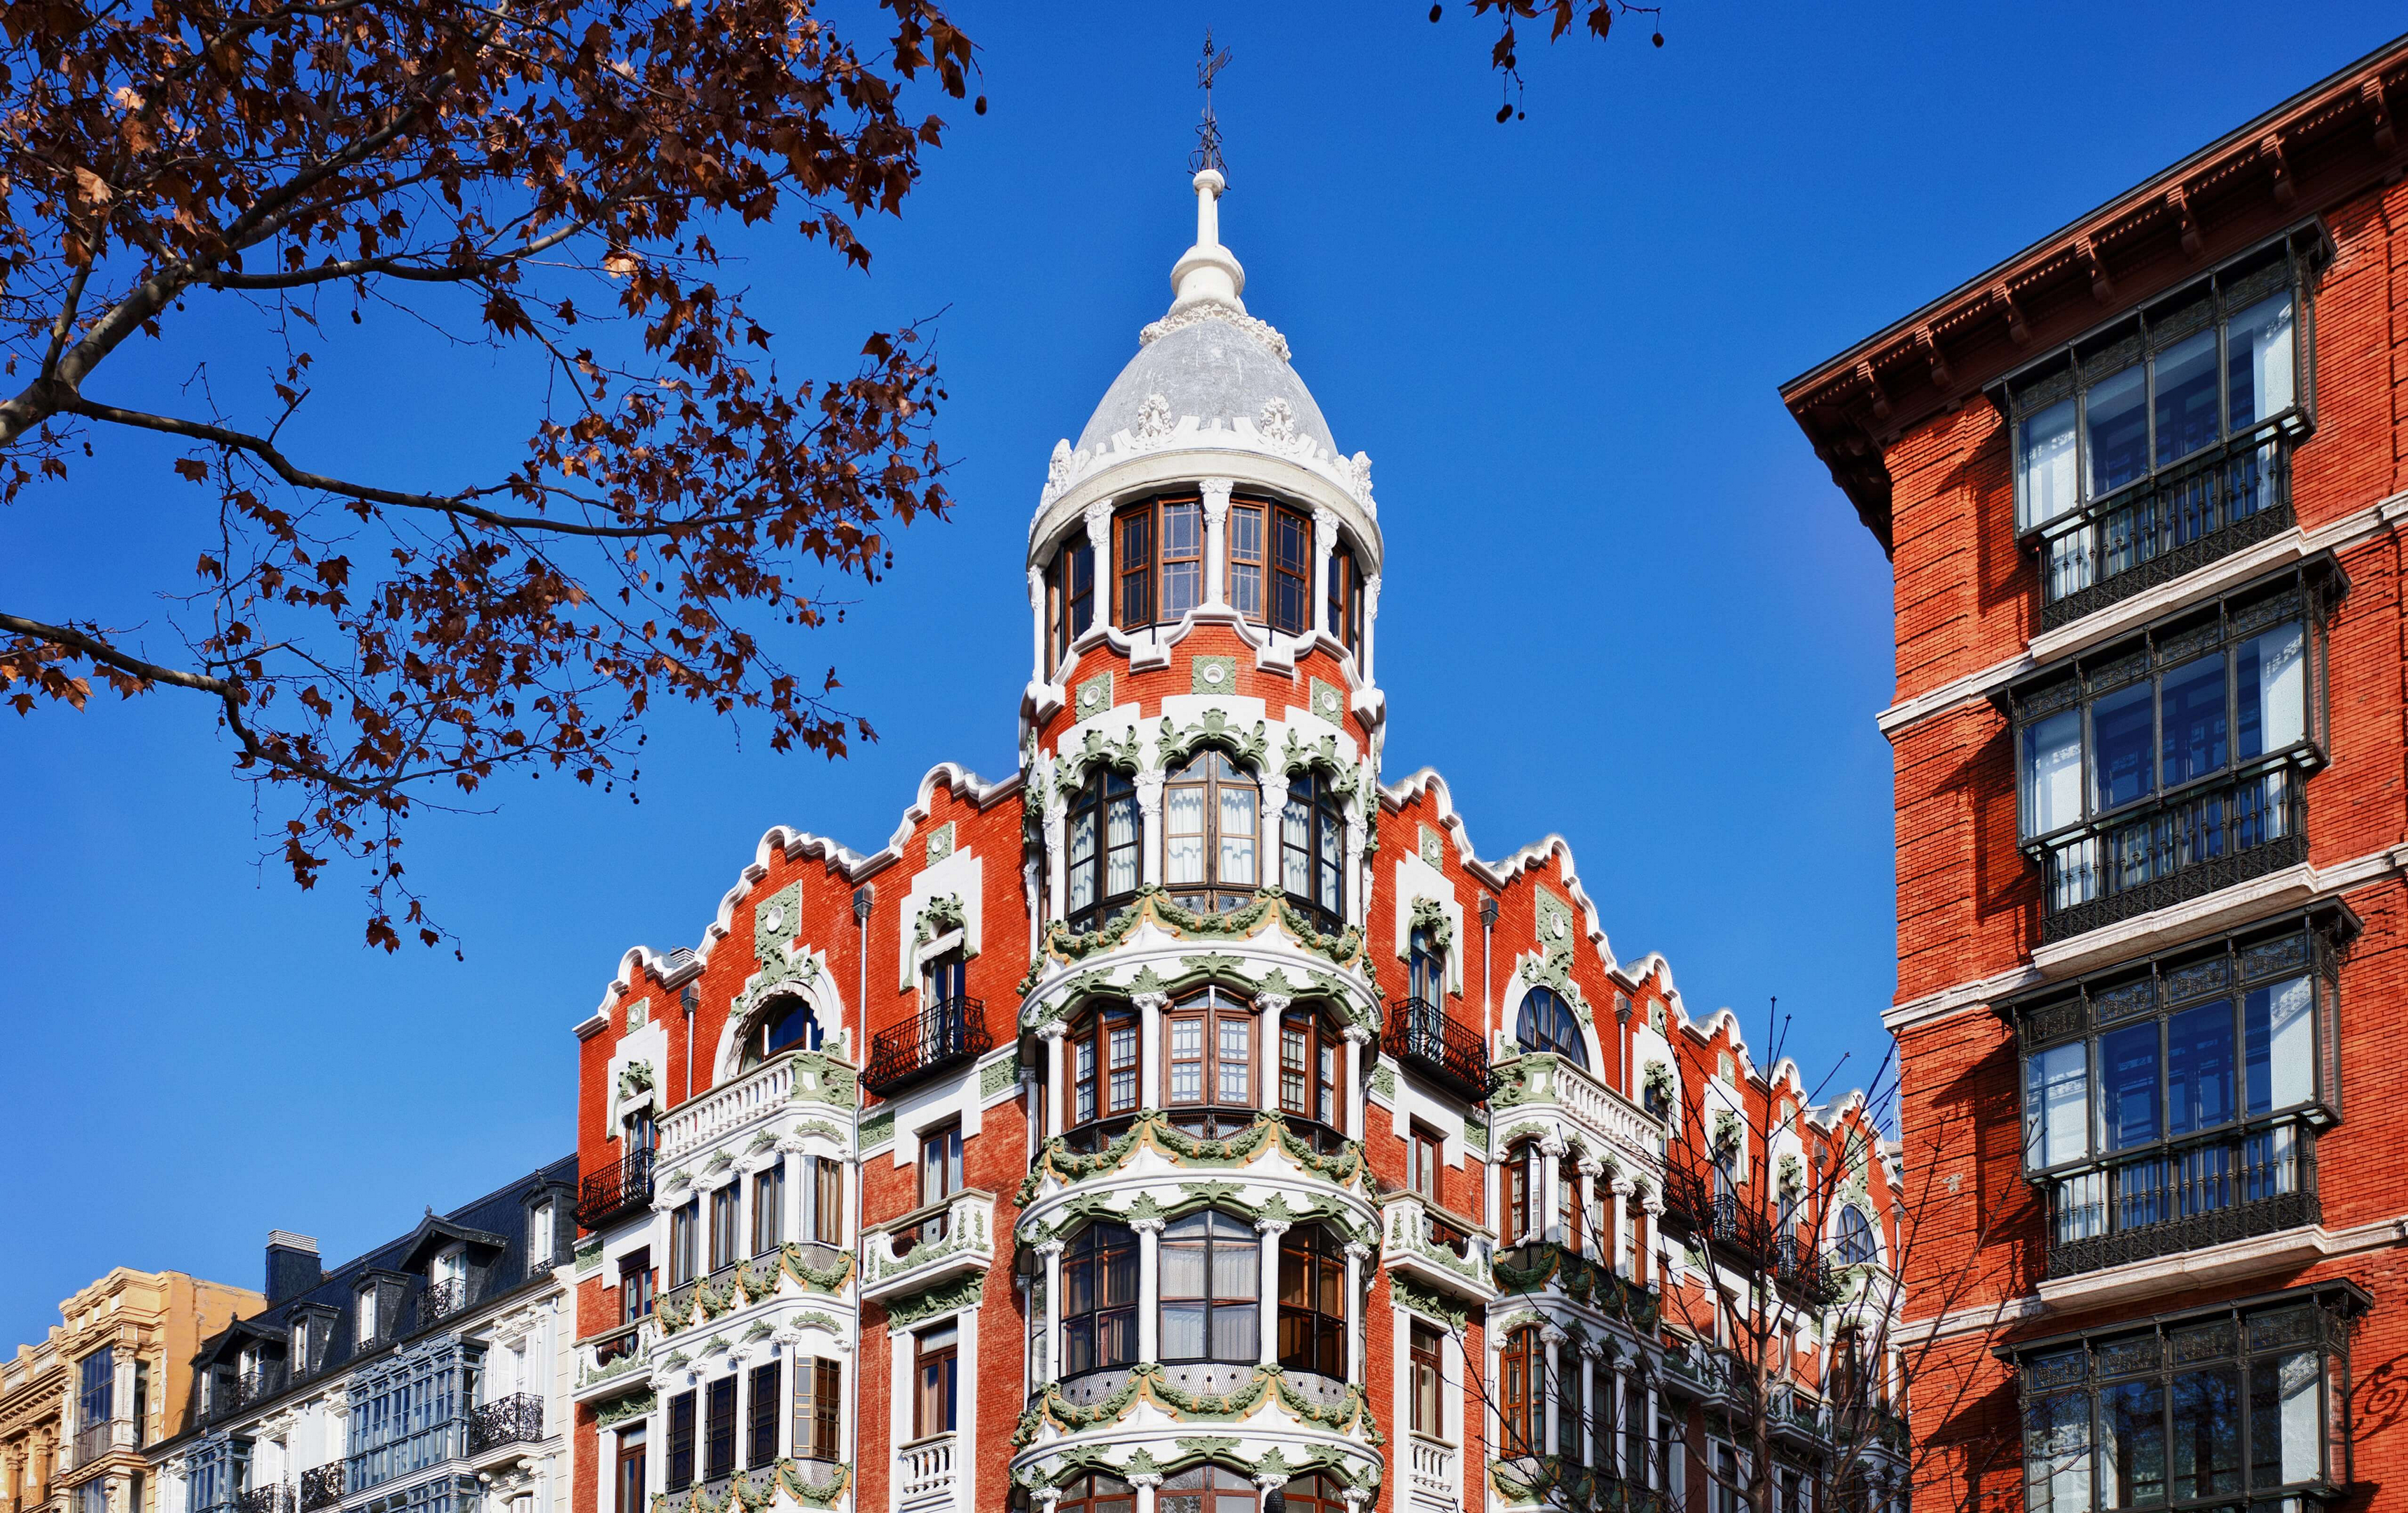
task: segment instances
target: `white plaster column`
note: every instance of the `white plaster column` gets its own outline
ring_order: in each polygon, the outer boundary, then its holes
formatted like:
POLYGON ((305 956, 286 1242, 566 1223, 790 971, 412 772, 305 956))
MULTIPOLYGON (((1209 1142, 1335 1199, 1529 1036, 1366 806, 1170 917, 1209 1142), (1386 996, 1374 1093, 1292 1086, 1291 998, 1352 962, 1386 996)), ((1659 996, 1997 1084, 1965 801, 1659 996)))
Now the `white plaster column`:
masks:
MULTIPOLYGON (((1597 1179, 1603 1170, 1603 1162, 1593 1156, 1584 1155, 1577 1163, 1581 1201, 1579 1210, 1584 1229, 1594 1222, 1598 1215, 1597 1179)), ((1599 1260, 1593 1253, 1596 1237, 1588 1232, 1572 1238, 1584 1255, 1593 1261, 1599 1260)), ((1611 1268, 1612 1262, 1610 1254, 1603 1263, 1611 1268)), ((1611 1231, 1606 1243, 1611 1244, 1611 1231)))
POLYGON ((1378 572, 1367 576, 1364 586, 1363 639, 1359 672, 1362 681, 1368 685, 1374 682, 1374 654, 1377 642, 1376 623, 1382 579, 1378 572))
POLYGON ((1256 1226, 1259 1238, 1258 1327, 1258 1363, 1266 1366, 1277 1363, 1278 1281, 1280 1241, 1290 1226, 1286 1222, 1275 1220, 1258 1220, 1256 1226))
POLYGON ((1367 1341, 1363 1267, 1371 1253, 1369 1246, 1360 1241, 1349 1240, 1344 1246, 1346 1261, 1347 1354, 1347 1377, 1350 1382, 1364 1383, 1368 1391, 1367 1341))
POLYGON ((1156 1506, 1156 1491, 1165 1477, 1157 1474, 1135 1473, 1125 1477, 1135 1490, 1135 1501, 1134 1513, 1154 1513, 1156 1506))
POLYGON ((1648 1234, 1641 1257, 1643 1267, 1642 1284, 1652 1290, 1662 1284, 1663 1232, 1661 1222, 1664 1207, 1660 1195, 1651 1192, 1642 1199, 1641 1207, 1647 1218, 1648 1234))
POLYGON ((1141 884, 1159 886, 1163 882, 1163 811, 1167 774, 1158 767, 1145 767, 1139 771, 1134 782, 1135 796, 1140 811, 1139 844, 1141 884))
POLYGON ((1059 1137, 1067 1126, 1066 1056, 1064 1043, 1068 1030, 1068 1025, 1060 1018, 1039 1026, 1039 1034, 1045 1043, 1047 1062, 1046 1088, 1043 1099, 1045 1106, 1045 1133, 1048 1138, 1059 1137))
POLYGON ((1541 1221, 1536 1227, 1541 1238, 1560 1243, 1563 1239, 1562 1221, 1558 1198, 1560 1163, 1569 1147, 1560 1132, 1551 1131, 1541 1140, 1539 1147, 1541 1157, 1541 1221))
POLYGON ((1627 1277, 1632 1268, 1627 1258, 1628 1215, 1627 1205, 1636 1184, 1627 1175, 1618 1174, 1611 1181, 1612 1213, 1611 1243, 1612 1247, 1609 1264, 1614 1274, 1627 1277))
POLYGON ((1658 1441, 1656 1426, 1661 1410, 1658 1384, 1659 1371, 1646 1373, 1647 1383, 1644 1399, 1644 1410, 1648 1419, 1643 1427, 1644 1442, 1647 1448, 1645 1456, 1652 1486, 1660 1489, 1668 1488, 1670 1469, 1664 1460, 1664 1449, 1658 1441))
POLYGON ((1332 558, 1339 533, 1339 522, 1335 511, 1326 506, 1316 506, 1313 511, 1313 534, 1314 562, 1309 592, 1312 598, 1310 625, 1336 639, 1340 638, 1339 630, 1326 625, 1329 574, 1332 569, 1332 558))
POLYGON ((1066 1245, 1059 1239, 1048 1239, 1039 1246, 1043 1264, 1046 1289, 1044 1332, 1046 1353, 1044 1381, 1051 1382, 1061 1378, 1061 1259, 1066 1245))
POLYGON ((1343 1032, 1346 1042, 1344 1101, 1345 1134, 1359 1141, 1366 1137, 1366 1110, 1362 1066, 1366 1044, 1370 1040, 1371 1030, 1358 1023, 1349 1023, 1343 1032))
MULTIPOLYGON (((1224 478, 1210 478, 1200 481, 1202 510, 1206 526, 1204 602, 1218 605, 1226 604, 1226 522, 1234 481, 1224 478)), ((1148 1509, 1140 1507, 1136 1513, 1149 1513, 1148 1509)))
POLYGON ((1285 1471, 1272 1473, 1258 1473, 1253 1478, 1257 1488, 1261 1503, 1267 1506, 1269 1496, 1283 1489, 1288 1479, 1285 1471))
POLYGON ((1083 512, 1083 519, 1091 549, 1096 598, 1089 630, 1111 623, 1111 602, 1110 594, 1111 563, 1111 505, 1107 501, 1098 500, 1088 505, 1083 512))
POLYGON ((1031 796, 1042 804, 1041 827, 1047 859, 1047 919, 1057 920, 1065 917, 1067 906, 1067 807, 1061 796, 1052 786, 1053 764, 1040 759, 1031 796))
MULTIPOLYGON (((1130 996, 1140 1014, 1139 1086, 1137 1103, 1138 1108, 1158 1108, 1164 1103, 1162 1085, 1161 1016, 1168 1001, 1168 995, 1157 992, 1140 992, 1130 996)), ((1155 1357, 1145 1355, 1140 1358, 1151 1362, 1155 1357)))
POLYGON ((1582 1400, 1583 1419, 1577 1430, 1584 1453, 1583 1464, 1593 1469, 1600 1466, 1598 1437, 1595 1432, 1600 1404, 1596 1394, 1598 1376, 1597 1365, 1602 1348, 1594 1342, 1584 1342, 1580 1348, 1582 1378, 1582 1400))
POLYGON ((1540 1455, 1559 1454, 1560 1437, 1560 1387, 1557 1375, 1561 1370, 1561 1347, 1570 1336, 1561 1327, 1550 1322, 1541 1326, 1544 1382, 1532 1384, 1541 1391, 1543 1402, 1543 1427, 1541 1445, 1535 1448, 1540 1455))
POLYGON ((789 1137, 794 1142, 781 1141, 776 1150, 781 1172, 780 1213, 778 1217, 778 1237, 782 1241, 803 1242, 810 1238, 810 1227, 807 1221, 807 1206, 815 1195, 815 1186, 804 1178, 809 1167, 800 1156, 801 1142, 789 1137), (807 1189, 812 1189, 810 1196, 806 1196, 807 1189))
MULTIPOLYGON (((1484 1390, 1478 1393, 1484 1443, 1492 1447, 1501 1447, 1501 1358, 1505 1341, 1495 1328, 1484 1330, 1484 1390)), ((1467 1438, 1464 1448, 1468 1455, 1469 1447, 1467 1438)))
POLYGON ((1143 1362, 1154 1362, 1160 1360, 1158 1333, 1159 1317, 1159 1242, 1166 1222, 1160 1218, 1131 1218, 1129 1226, 1138 1235, 1140 1247, 1138 1299, 1137 1360, 1143 1362))
POLYGON ((1032 684, 1043 684, 1046 680, 1045 657, 1048 617, 1043 569, 1032 566, 1026 572, 1032 612, 1032 684))

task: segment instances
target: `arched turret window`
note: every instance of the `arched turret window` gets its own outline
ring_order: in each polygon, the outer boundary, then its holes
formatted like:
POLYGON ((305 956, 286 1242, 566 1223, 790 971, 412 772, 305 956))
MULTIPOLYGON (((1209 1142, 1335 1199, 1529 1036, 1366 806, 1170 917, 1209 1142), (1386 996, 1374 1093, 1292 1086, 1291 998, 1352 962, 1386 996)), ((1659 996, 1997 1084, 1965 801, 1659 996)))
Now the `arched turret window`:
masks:
POLYGON ((1211 1137, 1228 1136, 1251 1122, 1254 1107, 1255 1013, 1251 1006, 1218 987, 1209 987, 1183 999, 1164 1013, 1166 1102, 1182 1130, 1211 1137))
POLYGON ((1297 772, 1290 781, 1281 823, 1282 887, 1291 901, 1318 912, 1324 930, 1334 934, 1343 928, 1345 914, 1344 886, 1345 823, 1343 804, 1327 773, 1316 769, 1297 772))
POLYGON ((1132 780, 1120 771, 1098 766, 1074 796, 1068 816, 1067 846, 1067 914, 1074 929, 1094 929, 1116 915, 1139 887, 1140 824, 1132 780))
POLYGON ((752 1027, 746 1032, 740 1065, 748 1070, 770 1057, 794 1049, 818 1050, 822 1045, 822 1028, 811 1006, 801 998, 789 995, 773 999, 752 1027))
POLYGON ((1536 1326, 1525 1326, 1510 1333, 1499 1363, 1500 1416, 1504 1453, 1509 1457, 1533 1456, 1541 1453, 1545 1368, 1545 1347, 1536 1326))
POLYGON ((1063 1290, 1062 1340, 1064 1376, 1072 1378, 1085 1372, 1131 1365, 1137 1359, 1136 1313, 1139 1287, 1139 1247, 1135 1234, 1123 1224, 1099 1220, 1087 1226, 1068 1246, 1059 1264, 1063 1290))
POLYGON ((1171 1362, 1208 1362, 1250 1364, 1259 1361, 1260 1242, 1251 1224, 1229 1215, 1208 1209, 1169 1223, 1159 1241, 1159 1325, 1162 1360, 1171 1362))
POLYGON ((1289 1479, 1281 1491, 1284 1513, 1352 1513, 1350 1506, 1343 1501, 1343 1489, 1338 1478, 1325 1474, 1315 1474, 1289 1479))
POLYGON ((1259 858, 1261 790, 1254 777, 1226 754, 1207 749, 1171 773, 1166 785, 1164 806, 1164 880, 1180 907, 1202 913, 1227 913, 1248 902, 1261 880, 1259 858))
POLYGON ((1082 529, 1067 540, 1046 571, 1048 674, 1058 671, 1075 640, 1093 626, 1095 607, 1095 568, 1092 545, 1082 529))
POLYGON ((1165 1479, 1156 1495, 1156 1513, 1256 1513, 1259 1504, 1256 1487, 1247 1476, 1221 1465, 1203 1465, 1172 1475, 1165 1479))
POLYGON ((1326 591, 1328 633, 1344 644, 1349 653, 1359 658, 1362 653, 1364 613, 1365 580, 1351 544, 1341 540, 1333 549, 1328 567, 1326 591))
POLYGON ((1134 1489, 1130 1483, 1110 1474, 1096 1473, 1073 1479, 1062 1489, 1063 1496, 1054 1506, 1054 1513, 1135 1513, 1134 1489))
POLYGON ((1344 1119, 1340 1070, 1343 1065, 1343 1032, 1334 1019, 1312 1006, 1297 1006, 1283 1013, 1279 1029, 1279 1106, 1283 1113, 1312 1119, 1331 1128, 1342 1130, 1344 1119))
POLYGON ((1836 1252, 1841 1265, 1870 1264, 1878 1259, 1878 1242, 1871 1224, 1861 1210, 1853 1203, 1841 1206, 1837 1226, 1836 1252))
POLYGON ((1342 1244, 1325 1225, 1312 1224, 1292 1229, 1282 1240, 1279 1275, 1279 1361, 1283 1369, 1313 1372, 1336 1381, 1346 1379, 1347 1299, 1344 1287, 1345 1264, 1342 1244))
POLYGON ((1073 1097, 1072 1123, 1080 1124, 1137 1111, 1140 1104, 1140 1017, 1134 1010, 1124 1004, 1099 1008, 1081 1020, 1068 1044, 1073 1097))
POLYGON ((1585 1069, 1589 1066, 1585 1044, 1576 1015, 1563 998, 1550 987, 1533 987, 1525 993, 1517 1017, 1516 1041, 1523 1051, 1556 1054, 1585 1069))

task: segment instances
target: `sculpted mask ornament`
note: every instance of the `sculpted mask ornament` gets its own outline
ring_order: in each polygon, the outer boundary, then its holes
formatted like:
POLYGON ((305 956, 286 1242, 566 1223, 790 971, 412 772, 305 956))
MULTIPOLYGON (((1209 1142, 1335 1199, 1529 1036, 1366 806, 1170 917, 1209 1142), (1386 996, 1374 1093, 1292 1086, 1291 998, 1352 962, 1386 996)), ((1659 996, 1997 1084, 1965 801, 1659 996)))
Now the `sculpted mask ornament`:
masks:
POLYGON ((1174 425, 1168 397, 1155 392, 1149 395, 1140 403, 1138 410, 1137 438, 1148 440, 1158 440, 1169 435, 1174 425))

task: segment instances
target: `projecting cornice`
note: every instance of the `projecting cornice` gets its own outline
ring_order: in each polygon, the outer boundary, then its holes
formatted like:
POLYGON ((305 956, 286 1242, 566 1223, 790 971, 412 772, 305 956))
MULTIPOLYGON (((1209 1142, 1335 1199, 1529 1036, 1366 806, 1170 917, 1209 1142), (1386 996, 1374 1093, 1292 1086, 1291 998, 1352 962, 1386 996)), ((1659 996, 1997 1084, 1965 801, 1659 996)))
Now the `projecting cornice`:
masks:
POLYGON ((2390 103, 2408 81, 2408 37, 2400 38, 2303 92, 1906 317, 1781 386, 1784 402, 1885 551, 1891 548, 1891 482, 1885 448, 1910 428, 1977 397, 1997 379, 2049 350, 2209 270, 2220 261, 2325 212, 2368 188, 2408 172, 2408 142, 2397 129, 2390 103))

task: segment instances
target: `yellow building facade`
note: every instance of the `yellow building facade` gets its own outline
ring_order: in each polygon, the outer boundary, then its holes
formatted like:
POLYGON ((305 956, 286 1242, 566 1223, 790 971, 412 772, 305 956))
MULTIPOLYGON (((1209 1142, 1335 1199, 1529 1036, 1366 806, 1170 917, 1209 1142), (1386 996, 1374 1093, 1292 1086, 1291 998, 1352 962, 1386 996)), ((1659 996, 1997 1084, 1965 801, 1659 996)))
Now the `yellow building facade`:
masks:
POLYGON ((62 1320, 40 1345, 19 1344, 13 1358, 0 1364, 0 1513, 149 1513, 158 1505, 141 1448, 182 1425, 192 1374, 188 1366, 201 1341, 265 1305, 261 1293, 170 1272, 149 1273, 120 1267, 78 1292, 61 1304, 62 1320))

